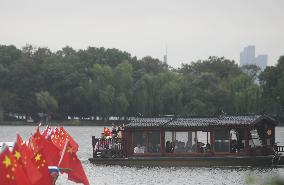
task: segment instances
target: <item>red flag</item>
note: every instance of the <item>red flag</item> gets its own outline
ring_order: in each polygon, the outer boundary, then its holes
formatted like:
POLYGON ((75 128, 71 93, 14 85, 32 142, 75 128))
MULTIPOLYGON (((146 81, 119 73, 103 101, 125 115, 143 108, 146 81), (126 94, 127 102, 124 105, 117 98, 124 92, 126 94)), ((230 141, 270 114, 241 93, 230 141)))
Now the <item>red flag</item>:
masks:
POLYGON ((104 135, 106 136, 110 136, 110 132, 109 128, 105 127, 104 128, 104 135))
POLYGON ((42 145, 38 145, 39 143, 40 138, 41 140, 41 135, 39 131, 39 128, 37 128, 35 132, 29 139, 28 147, 32 150, 34 154, 38 152, 40 150, 41 146, 42 145))
POLYGON ((23 171, 21 167, 21 165, 19 165, 17 161, 11 153, 7 147, 6 147, 2 153, 0 155, 0 184, 3 185, 30 185, 30 183, 28 179, 23 171))
POLYGON ((71 170, 67 172, 68 175, 68 179, 74 182, 78 183, 82 183, 85 185, 89 185, 89 183, 83 168, 81 162, 78 158, 76 154, 76 153, 71 145, 67 139, 67 143, 66 150, 62 152, 64 152, 61 164, 59 164, 59 167, 65 168, 69 168, 71 170))
POLYGON ((20 134, 17 134, 17 142, 20 146, 24 144, 22 137, 21 138, 20 134))
POLYGON ((60 157, 60 151, 52 142, 47 140, 40 134, 39 129, 37 129, 34 135, 30 138, 30 142, 29 143, 30 147, 34 152, 34 154, 41 150, 45 155, 48 165, 52 166, 54 165, 58 165, 58 164, 60 157))
POLYGON ((20 147, 21 153, 25 156, 27 156, 30 160, 32 158, 34 154, 32 150, 25 144, 20 147))
POLYGON ((22 168, 29 180, 31 184, 32 185, 36 184, 37 181, 42 177, 41 173, 37 170, 35 166, 31 161, 31 155, 30 157, 26 150, 27 149, 25 145, 24 144, 22 148, 20 148, 18 143, 15 143, 12 154, 13 154, 15 158, 19 164, 22 168))
POLYGON ((40 150, 33 156, 32 161, 33 163, 41 174, 42 176, 42 178, 35 184, 33 185, 51 185, 53 184, 52 181, 50 174, 49 174, 47 162, 45 156, 41 150, 40 150))
POLYGON ((62 151, 67 140, 69 140, 70 144, 75 152, 79 151, 78 150, 78 146, 79 147, 77 143, 66 130, 62 127, 59 128, 61 129, 56 129, 54 133, 51 138, 53 143, 62 151))
POLYGON ((53 131, 51 127, 48 125, 44 130, 41 135, 46 139, 50 139, 49 138, 52 134, 53 131))

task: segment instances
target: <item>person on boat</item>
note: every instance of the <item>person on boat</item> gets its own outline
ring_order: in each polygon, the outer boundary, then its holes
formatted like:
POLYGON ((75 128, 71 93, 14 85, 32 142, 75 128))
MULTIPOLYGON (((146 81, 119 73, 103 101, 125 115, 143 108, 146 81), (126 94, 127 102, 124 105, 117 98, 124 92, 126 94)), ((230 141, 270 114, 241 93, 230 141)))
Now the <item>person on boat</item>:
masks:
POLYGON ((236 153, 238 150, 237 141, 236 140, 232 140, 231 143, 231 153, 236 153))
POLYGON ((205 147, 205 152, 211 152, 211 146, 208 142, 205 147))
POLYGON ((147 150, 150 154, 151 153, 155 152, 155 149, 152 143, 150 142, 149 142, 147 150))
POLYGON ((120 140, 122 137, 122 127, 120 125, 117 130, 117 136, 120 140))
POLYGON ((171 142, 169 141, 167 141, 166 144, 165 151, 169 153, 171 153, 173 151, 173 147, 171 142))
POLYGON ((147 149, 144 145, 140 147, 140 153, 144 153, 147 152, 147 149))
POLYGON ((198 152, 198 139, 196 138, 194 138, 194 144, 192 146, 191 151, 194 152, 198 152))
POLYGON ((160 144, 157 144, 155 147, 155 152, 158 152, 156 153, 160 152, 160 148, 161 148, 160 144))
POLYGON ((138 143, 136 147, 134 147, 134 153, 141 153, 141 145, 139 144, 138 143))
POLYGON ((116 138, 117 137, 117 133, 118 133, 115 125, 113 123, 112 128, 112 132, 111 130, 112 138, 116 138))
POLYGON ((185 142, 179 141, 178 142, 176 146, 175 152, 185 152, 185 142))

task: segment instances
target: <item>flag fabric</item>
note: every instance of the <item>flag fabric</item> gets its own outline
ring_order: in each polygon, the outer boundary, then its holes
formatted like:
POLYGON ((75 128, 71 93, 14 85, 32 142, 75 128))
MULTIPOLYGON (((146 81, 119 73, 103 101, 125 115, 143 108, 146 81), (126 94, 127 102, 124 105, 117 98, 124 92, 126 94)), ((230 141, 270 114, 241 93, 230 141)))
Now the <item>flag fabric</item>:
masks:
POLYGON ((109 129, 110 128, 104 127, 104 135, 106 136, 110 136, 110 132, 111 133, 109 129))
POLYGON ((60 162, 59 167, 70 169, 71 170, 67 172, 68 176, 68 179, 74 182, 78 183, 82 183, 85 185, 89 185, 89 182, 82 166, 81 162, 78 158, 76 154, 76 153, 71 145, 67 139, 66 144, 66 150, 62 151, 65 152, 62 154, 63 156, 61 163, 60 162))
POLYGON ((75 152, 77 152, 79 147, 77 143, 66 130, 62 127, 58 128, 60 129, 57 128, 51 137, 52 142, 62 151, 67 140, 69 140, 69 142, 75 152))
POLYGON ((18 163, 22 168, 25 173, 31 184, 32 185, 36 184, 37 181, 42 177, 41 173, 40 173, 32 162, 31 159, 30 153, 27 152, 27 147, 23 146, 22 145, 22 149, 18 143, 15 143, 12 153, 14 157, 18 163))
POLYGON ((18 145, 22 154, 25 156, 26 156, 30 159, 33 157, 34 153, 28 146, 29 145, 23 144, 22 145, 18 145))
POLYGON ((51 166, 57 165, 59 161, 60 157, 60 150, 50 141, 45 139, 40 133, 38 129, 37 129, 35 133, 32 137, 31 141, 34 146, 34 153, 36 153, 41 150, 45 155, 46 161, 47 159, 47 164, 51 166))
POLYGON ((52 135, 53 131, 51 127, 48 125, 44 130, 41 135, 46 139, 49 140, 51 135, 52 135))
POLYGON ((21 138, 20 134, 17 134, 17 141, 16 141, 20 146, 24 144, 22 137, 21 138))
POLYGON ((58 174, 54 175, 48 170, 48 166, 56 166, 69 169, 65 171, 68 175, 68 179, 77 183, 82 183, 85 185, 90 185, 81 163, 76 154, 79 147, 77 143, 66 130, 62 127, 53 130, 53 129, 48 126, 41 134, 38 126, 34 134, 31 135, 27 143, 23 141, 22 137, 17 133, 17 138, 12 152, 9 151, 8 147, 2 147, 2 153, 0 153, 0 185, 53 185, 57 178, 58 174))
POLYGON ((33 151, 34 155, 36 153, 40 150, 41 146, 42 145, 37 145, 39 144, 38 140, 40 140, 41 136, 40 131, 39 133, 39 128, 37 128, 34 134, 30 136, 32 137, 29 138, 28 147, 33 151))
POLYGON ((0 155, 0 184, 3 185, 31 185, 27 177, 15 158, 11 153, 8 148, 7 146, 2 153, 0 155))
POLYGON ((41 173, 42 177, 39 181, 38 180, 36 184, 33 185, 53 185, 53 181, 50 175, 48 170, 48 166, 47 161, 43 152, 40 150, 32 157, 32 161, 35 166, 36 166, 37 170, 41 173))

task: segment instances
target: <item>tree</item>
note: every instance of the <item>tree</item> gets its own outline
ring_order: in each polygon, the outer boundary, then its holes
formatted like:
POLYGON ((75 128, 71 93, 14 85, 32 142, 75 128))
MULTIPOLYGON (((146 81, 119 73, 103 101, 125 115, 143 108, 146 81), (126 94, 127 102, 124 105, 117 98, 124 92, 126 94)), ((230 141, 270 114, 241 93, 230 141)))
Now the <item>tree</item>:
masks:
POLYGON ((243 65, 241 68, 242 71, 246 74, 254 81, 258 80, 258 77, 261 71, 261 68, 259 66, 252 64, 248 64, 250 65, 243 65))
POLYGON ((46 119, 46 123, 48 123, 49 116, 53 114, 58 108, 58 104, 55 98, 47 91, 42 91, 38 93, 36 93, 36 100, 39 107, 41 111, 42 111, 47 114, 46 119))

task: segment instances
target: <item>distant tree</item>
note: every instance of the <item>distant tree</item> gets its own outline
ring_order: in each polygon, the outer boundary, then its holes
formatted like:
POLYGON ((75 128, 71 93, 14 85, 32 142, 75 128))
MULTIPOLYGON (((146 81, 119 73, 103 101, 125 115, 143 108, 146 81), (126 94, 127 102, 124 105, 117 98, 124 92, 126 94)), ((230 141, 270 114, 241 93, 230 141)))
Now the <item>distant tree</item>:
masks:
POLYGON ((37 103, 41 111, 42 111, 46 114, 47 114, 46 118, 46 122, 48 122, 49 116, 53 114, 58 108, 58 104, 55 98, 47 91, 42 91, 38 93, 36 93, 36 97, 37 103))
POLYGON ((242 71, 246 74, 254 81, 258 80, 258 77, 261 71, 261 68, 259 66, 252 64, 248 64, 250 65, 243 65, 241 68, 242 71))

